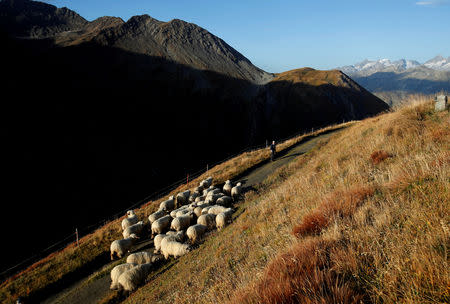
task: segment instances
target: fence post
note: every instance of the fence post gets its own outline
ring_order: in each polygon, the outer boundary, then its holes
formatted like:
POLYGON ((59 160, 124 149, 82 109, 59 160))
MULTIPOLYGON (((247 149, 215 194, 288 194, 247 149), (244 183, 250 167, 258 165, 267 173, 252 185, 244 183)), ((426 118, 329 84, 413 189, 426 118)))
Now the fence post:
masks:
POLYGON ((189 174, 187 174, 186 183, 187 185, 189 182, 189 174))
POLYGON ((77 247, 79 247, 79 239, 78 230, 77 227, 75 231, 76 237, 77 247))
POLYGON ((207 173, 209 169, 208 164, 207 163, 206 170, 207 173))

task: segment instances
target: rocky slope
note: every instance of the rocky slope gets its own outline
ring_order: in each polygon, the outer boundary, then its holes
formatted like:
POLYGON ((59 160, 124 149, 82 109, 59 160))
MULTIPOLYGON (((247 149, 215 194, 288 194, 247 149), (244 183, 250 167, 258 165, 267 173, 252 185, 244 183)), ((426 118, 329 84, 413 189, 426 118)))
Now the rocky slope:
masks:
POLYGON ((177 19, 166 22, 159 21, 147 15, 133 17, 125 23, 102 32, 93 40, 98 44, 110 47, 115 47, 145 55, 159 57, 202 70, 209 70, 219 72, 228 76, 248 80, 260 84, 272 79, 272 75, 256 67, 246 58, 221 39, 202 28, 194 24, 177 19))
POLYGON ((43 38, 52 37, 61 32, 78 30, 84 27, 89 22, 75 12, 64 7, 60 8, 42 2, 23 0, 2 0, 0 3, 0 28, 15 36, 33 38, 43 38))

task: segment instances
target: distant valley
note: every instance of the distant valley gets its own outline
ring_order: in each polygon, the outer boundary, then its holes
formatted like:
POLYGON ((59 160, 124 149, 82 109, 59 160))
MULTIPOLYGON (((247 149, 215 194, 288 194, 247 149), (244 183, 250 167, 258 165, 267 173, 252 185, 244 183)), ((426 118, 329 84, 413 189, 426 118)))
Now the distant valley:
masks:
POLYGON ((391 61, 387 59, 383 59, 375 61, 364 60, 363 62, 353 65, 338 68, 351 77, 361 85, 391 105, 395 105, 411 94, 435 94, 442 91, 445 92, 450 92, 450 57, 446 58, 441 56, 437 56, 422 64, 414 60, 407 60, 403 59, 395 61, 391 61))

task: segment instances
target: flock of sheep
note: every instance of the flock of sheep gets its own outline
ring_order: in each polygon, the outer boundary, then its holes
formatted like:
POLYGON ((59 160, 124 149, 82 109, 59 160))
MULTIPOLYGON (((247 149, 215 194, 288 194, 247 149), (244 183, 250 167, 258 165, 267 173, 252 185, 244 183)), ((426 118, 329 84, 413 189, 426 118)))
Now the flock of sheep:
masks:
POLYGON ((210 177, 200 182, 192 193, 188 190, 171 197, 160 204, 159 210, 151 214, 148 218, 150 226, 139 220, 133 210, 127 211, 127 217, 122 221, 123 239, 113 241, 110 247, 111 259, 124 257, 130 250, 137 240, 150 235, 153 240, 155 248, 153 252, 143 251, 130 254, 127 258, 126 263, 114 267, 111 272, 111 289, 122 289, 126 291, 133 291, 144 282, 150 272, 161 262, 171 256, 177 258, 187 253, 193 249, 193 245, 199 242, 206 233, 214 228, 221 229, 231 222, 233 213, 232 204, 239 198, 242 191, 241 182, 234 185, 228 180, 224 185, 222 191, 212 185, 213 179, 210 177))

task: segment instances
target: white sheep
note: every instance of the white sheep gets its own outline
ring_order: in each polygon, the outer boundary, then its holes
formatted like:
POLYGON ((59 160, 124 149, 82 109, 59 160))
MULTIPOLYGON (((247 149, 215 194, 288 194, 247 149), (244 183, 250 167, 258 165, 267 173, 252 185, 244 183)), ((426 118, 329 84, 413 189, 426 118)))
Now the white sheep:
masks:
POLYGON ((223 196, 219 198, 218 198, 216 202, 217 205, 226 206, 230 206, 233 202, 232 198, 229 196, 223 196))
POLYGON ((122 273, 136 266, 136 264, 124 263, 126 264, 121 264, 116 266, 112 269, 110 274, 111 278, 111 283, 110 288, 111 290, 115 290, 120 288, 120 284, 118 283, 118 279, 122 273))
POLYGON ((189 212, 189 213, 175 218, 175 219, 172 220, 171 225, 171 229, 178 231, 183 230, 184 230, 190 226, 194 218, 194 216, 193 212, 189 212))
POLYGON ((150 262, 146 264, 136 265, 136 266, 122 273, 118 278, 118 282, 122 288, 126 291, 133 291, 137 289, 145 280, 154 267, 150 262))
POLYGON ((152 235, 160 234, 166 232, 168 229, 169 231, 171 220, 172 222, 172 218, 170 215, 166 215, 162 217, 153 222, 151 226, 152 235))
POLYGON ((227 208, 223 206, 217 205, 213 205, 215 206, 211 206, 208 210, 208 214, 213 214, 218 215, 219 213, 227 211, 228 208, 227 208))
POLYGON ((216 201, 221 197, 226 196, 222 193, 217 193, 209 192, 205 200, 205 203, 211 204, 215 204, 216 201))
POLYGON ((233 213, 233 209, 229 208, 225 211, 220 213, 216 216, 216 226, 218 230, 220 230, 224 228, 227 224, 231 222, 233 213))
POLYGON ((237 183, 235 187, 232 188, 231 192, 231 196, 235 202, 238 199, 241 194, 242 190, 242 185, 239 181, 239 183, 237 183))
POLYGON ((186 205, 184 206, 182 206, 179 208, 171 211, 170 214, 172 218, 175 218, 178 211, 184 210, 188 208, 188 206, 186 205))
POLYGON ((110 250, 111 260, 114 260, 115 255, 119 258, 122 258, 125 254, 125 253, 129 251, 133 245, 138 239, 138 238, 135 234, 131 234, 128 238, 113 241, 110 246, 110 250))
POLYGON ((203 208, 201 212, 202 215, 207 214, 208 214, 209 209, 212 207, 212 206, 208 204, 208 205, 203 208))
POLYGON ((202 181, 201 181, 199 186, 203 188, 204 189, 206 189, 212 185, 212 177, 208 177, 208 178, 202 181))
POLYGON ((161 248, 161 244, 162 240, 166 237, 171 237, 174 239, 173 240, 181 242, 184 240, 184 232, 182 231, 177 232, 171 231, 170 231, 166 233, 168 234, 159 234, 155 236, 154 241, 154 246, 155 248, 154 253, 159 253, 161 248))
POLYGON ((137 264, 156 263, 160 261, 161 260, 161 256, 160 255, 156 255, 146 251, 141 251, 143 252, 138 252, 130 254, 127 258, 126 262, 128 263, 137 264))
POLYGON ((164 210, 159 210, 155 212, 151 214, 150 214, 148 218, 150 223, 151 224, 158 219, 166 215, 166 211, 164 210))
POLYGON ((128 238, 131 234, 135 234, 138 235, 142 233, 144 229, 145 225, 144 225, 143 221, 139 221, 139 222, 126 228, 123 232, 122 234, 124 238, 128 238))
POLYGON ((187 229, 186 234, 189 239, 193 244, 195 243, 202 238, 206 231, 207 231, 208 227, 204 225, 200 224, 196 224, 196 225, 191 226, 187 229))
POLYGON ((175 209, 175 203, 174 196, 170 196, 168 200, 161 202, 160 207, 159 205, 159 210, 163 210, 167 212, 172 210, 175 209))
POLYGON ((202 215, 202 210, 203 208, 199 206, 195 208, 194 211, 193 211, 196 216, 199 217, 202 215))
POLYGON ((126 214, 127 214, 127 216, 126 218, 122 220, 121 224, 122 228, 122 230, 124 230, 128 227, 132 225, 137 223, 139 221, 137 216, 134 212, 133 210, 128 210, 126 214))
POLYGON ((187 208, 185 208, 185 209, 177 211, 176 214, 175 218, 176 216, 176 218, 187 214, 191 212, 193 212, 187 208))
POLYGON ((162 240, 161 245, 161 252, 166 260, 168 259, 170 255, 174 256, 176 258, 181 256, 191 251, 191 247, 189 245, 178 242, 169 237, 167 237, 162 240))
POLYGON ((189 202, 190 190, 186 190, 186 191, 178 193, 176 197, 177 206, 181 206, 185 205, 189 202))
POLYGON ((192 202, 190 203, 194 202, 196 198, 200 196, 200 193, 199 192, 195 192, 190 195, 188 200, 190 201, 188 202, 192 202))
POLYGON ((223 193, 224 193, 229 196, 231 195, 231 190, 233 186, 230 180, 227 180, 224 185, 223 188, 223 193))
POLYGON ((215 219, 216 215, 212 214, 202 214, 197 220, 197 224, 199 224, 204 225, 208 227, 208 229, 213 229, 215 226, 215 219))
POLYGON ((167 237, 172 237, 175 241, 182 242, 184 241, 185 235, 185 234, 183 230, 179 230, 181 231, 168 231, 166 234, 167 237))

